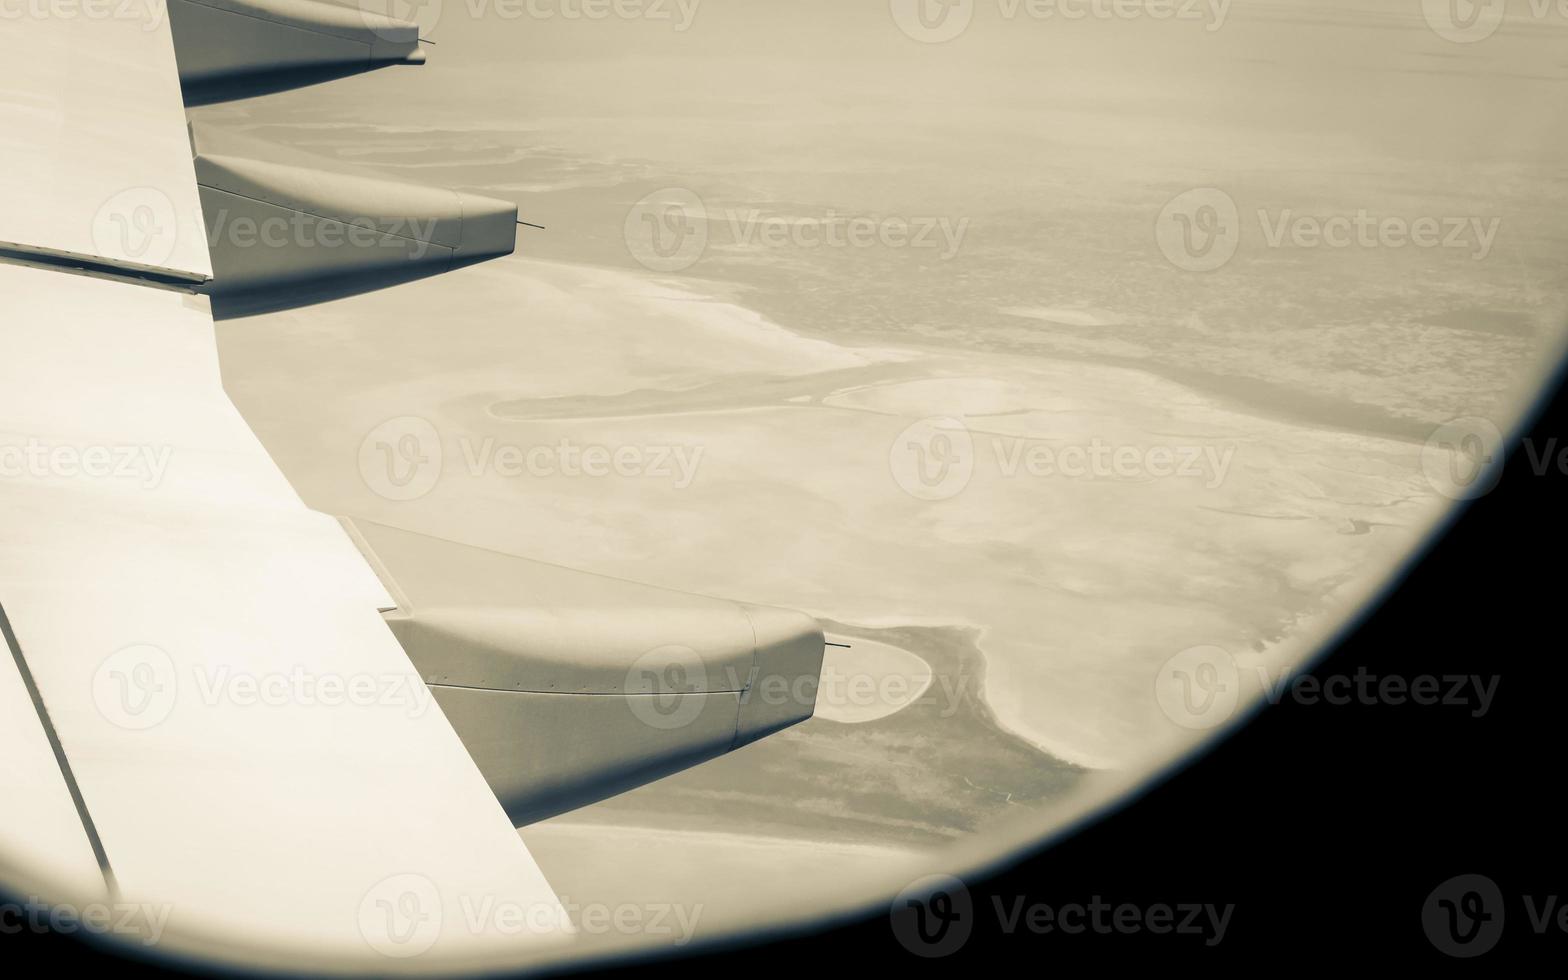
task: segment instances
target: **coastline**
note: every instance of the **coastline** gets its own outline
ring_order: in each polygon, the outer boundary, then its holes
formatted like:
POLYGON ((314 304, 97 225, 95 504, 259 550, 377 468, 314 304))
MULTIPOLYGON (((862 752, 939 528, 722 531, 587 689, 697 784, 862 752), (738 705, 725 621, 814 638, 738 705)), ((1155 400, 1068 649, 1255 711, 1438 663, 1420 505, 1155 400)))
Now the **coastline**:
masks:
POLYGON ((275 382, 253 401, 248 377, 234 378, 230 391, 308 501, 325 512, 353 514, 590 571, 806 611, 845 622, 941 628, 961 623, 985 630, 988 709, 1005 729, 1055 757, 1099 769, 1129 764, 1174 734, 1149 695, 1157 666, 1182 647, 1215 642, 1242 651, 1268 641, 1364 568, 1403 553, 1399 539, 1426 527, 1417 455, 1410 443, 1317 429, 1237 412, 1141 368, 912 346, 859 349, 802 334, 755 311, 646 274, 518 257, 462 271, 462 291, 427 282, 252 321, 266 329, 224 328, 225 366, 245 362, 245 344, 285 350, 300 398, 278 400, 275 382), (1191 480, 1085 480, 1007 476, 996 458, 981 457, 963 494, 933 503, 910 496, 890 471, 889 453, 910 421, 940 414, 972 419, 978 454, 997 440, 1049 445, 1098 439, 1146 449, 1175 441, 1234 448, 1239 462, 1217 487, 1191 480), (465 473, 462 450, 487 439, 503 444, 679 445, 703 450, 700 474, 689 488, 649 479, 612 481, 465 473), (451 446, 440 486, 410 503, 376 498, 353 470, 358 444, 375 426, 400 415, 428 419, 451 446), (364 350, 349 382, 311 357, 320 345, 364 350), (383 352, 434 350, 425 322, 465 322, 426 365, 383 352), (742 561, 731 542, 744 538, 768 562, 742 561), (1355 520, 1377 533, 1341 534, 1355 520))
MULTIPOLYGON (((963 381, 987 357, 918 343, 901 352, 896 364, 875 360, 863 366, 772 379, 759 384, 745 378, 679 391, 643 389, 619 395, 592 396, 548 402, 549 412, 536 400, 501 402, 489 408, 496 417, 510 421, 577 418, 603 420, 605 410, 624 420, 683 414, 812 407, 866 412, 907 419, 913 414, 896 405, 850 404, 850 397, 912 381, 963 381), (724 401, 745 391, 747 396, 741 405, 724 401)), ((1070 376, 1080 385, 1152 392, 1142 405, 1147 410, 1178 400, 1195 407, 1210 427, 1242 433, 1262 425, 1277 431, 1280 444, 1295 444, 1305 432, 1326 443, 1341 443, 1352 450, 1402 457, 1410 461, 1409 476, 1414 476, 1423 423, 1358 424, 1349 417, 1356 411, 1257 411, 1255 403, 1269 383, 1241 379, 1232 389, 1217 396, 1212 388, 1183 383, 1184 370, 1158 371, 1146 363, 1113 358, 1094 360, 1044 356, 1029 358, 1030 365, 1059 381, 1070 376)), ((1092 770, 1134 765, 1144 750, 1106 754, 1065 739, 1030 721, 1028 704, 1022 702, 1004 659, 988 686, 1000 725, 1052 756, 1092 770)), ((1283 611, 1273 627, 1265 624, 1225 641, 1244 657, 1287 640, 1314 646, 1327 636, 1302 637, 1289 630, 1311 611, 1335 609, 1334 595, 1349 580, 1342 577, 1327 581, 1315 601, 1283 611)), ((881 616, 865 606, 831 603, 811 611, 864 624, 941 626, 958 622, 982 630, 992 625, 981 616, 955 617, 951 609, 936 610, 928 617, 911 617, 905 610, 881 616)), ((955 411, 975 436, 1010 437, 1029 434, 1031 408, 1027 405, 982 412, 955 411)), ((1216 512, 1239 520, 1315 520, 1310 512, 1279 514, 1210 506, 1216 512)), ((1435 511, 1408 525, 1418 539, 1439 516, 1435 511)), ((820 343, 828 340, 761 316, 771 326, 820 343)), ((1346 516, 1350 526, 1385 527, 1388 521, 1346 516)), ((1417 484, 1410 499, 1426 490, 1429 503, 1438 504, 1435 494, 1417 484)), ((1380 564, 1390 569, 1400 556, 1391 551, 1380 564)), ((1387 501, 1364 505, 1375 514, 1387 501)), ((1156 665, 1150 664, 1147 677, 1151 689, 1156 665)), ((729 292, 755 292, 732 283, 729 292)), ((624 273, 607 267, 602 274, 615 277, 624 273)), ((931 413, 946 411, 950 406, 932 405, 931 413)), ((1326 398, 1301 404, 1331 403, 1326 398)), ((694 296, 712 304, 717 298, 694 296)))
MULTIPOLYGON (((1057 349, 1017 351, 1017 356, 1042 362, 1130 370, 1182 386, 1230 410, 1287 424, 1421 445, 1447 418, 1430 419, 1402 413, 1375 404, 1322 395, 1306 387, 1260 377, 1224 373, 1152 355, 1137 357, 1107 353, 1091 354, 1057 349)), ((764 286, 713 279, 692 280, 777 322, 788 324, 791 312, 787 302, 764 286)), ((971 354, 974 348, 956 344, 946 345, 929 336, 908 341, 909 349, 932 355, 971 354)), ((826 338, 828 333, 805 325, 790 325, 806 338, 826 338)), ((872 333, 855 339, 871 345, 886 342, 872 333)), ((1083 328, 1075 324, 1051 323, 1046 325, 1070 332, 1083 328)), ((635 272, 637 267, 605 265, 606 271, 635 272)), ((1102 326, 1131 329, 1131 324, 1116 320, 1102 326)), ((997 317, 1009 317, 1005 308, 996 311, 997 317)), ((1005 356, 1008 352, 1000 348, 989 353, 1005 356)))
POLYGON ((819 716, 737 752, 546 823, 630 825, 678 834, 704 826, 700 817, 722 800, 727 823, 763 838, 827 840, 838 845, 921 851, 977 831, 1015 808, 1050 803, 1067 796, 1086 770, 1053 756, 1008 730, 988 707, 985 694, 986 663, 972 628, 907 626, 882 629, 825 620, 824 628, 835 635, 883 643, 918 657, 930 667, 934 679, 921 696, 901 710, 863 723, 846 723, 819 716))

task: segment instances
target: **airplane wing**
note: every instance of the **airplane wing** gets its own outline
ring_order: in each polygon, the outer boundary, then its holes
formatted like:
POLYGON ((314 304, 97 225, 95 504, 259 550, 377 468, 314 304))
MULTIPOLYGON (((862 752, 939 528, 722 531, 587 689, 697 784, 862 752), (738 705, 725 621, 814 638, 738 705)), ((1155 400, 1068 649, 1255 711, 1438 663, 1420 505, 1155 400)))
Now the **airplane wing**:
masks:
POLYGON ((0 139, 8 177, 0 221, 0 598, 8 650, 0 664, 0 734, 13 749, 0 767, 7 804, 0 837, 6 880, 135 911, 124 924, 167 949, 319 966, 385 967, 416 953, 426 968, 526 943, 556 943, 572 932, 566 914, 482 775, 380 614, 394 603, 337 522, 302 504, 221 388, 209 300, 179 285, 206 281, 210 267, 169 25, 160 5, 135 4, 136 17, 50 17, 0 21, 9 65, 0 88, 0 139))
MULTIPOLYGON (((341 172, 269 146, 187 126, 183 105, 267 92, 389 65, 422 63, 415 26, 311 0, 167 0, 140 3, 71 6, 78 15, 0 18, 9 66, 0 87, 0 144, 9 177, 0 206, 0 559, 0 734, 13 749, 0 760, 0 884, 107 917, 98 928, 113 937, 247 965, 352 970, 453 970, 551 959, 575 937, 570 917, 514 829, 712 759, 812 716, 824 648, 820 624, 798 613, 627 583, 308 509, 223 392, 213 320, 377 290, 513 252, 518 208, 511 202, 341 172), (221 233, 244 222, 259 235, 221 233)), ((441 456, 417 426, 372 449, 441 456)))

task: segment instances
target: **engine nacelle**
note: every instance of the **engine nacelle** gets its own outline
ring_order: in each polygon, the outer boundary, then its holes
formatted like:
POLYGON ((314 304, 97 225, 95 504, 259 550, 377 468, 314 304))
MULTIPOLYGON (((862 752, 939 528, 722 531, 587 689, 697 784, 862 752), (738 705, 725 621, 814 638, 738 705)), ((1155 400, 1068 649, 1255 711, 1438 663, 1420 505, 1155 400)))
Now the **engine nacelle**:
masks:
POLYGON ((168 0, 167 7, 186 104, 203 104, 307 85, 392 65, 416 65, 425 62, 418 25, 354 7, 311 0, 168 0))
POLYGON ((284 155, 283 151, 210 130, 192 128, 195 167, 213 269, 212 292, 218 316, 303 305, 439 274, 515 250, 518 208, 511 202, 453 190, 427 187, 269 158, 262 154, 284 155))
POLYGON ((743 604, 617 580, 360 521, 345 522, 399 605, 385 617, 515 824, 519 826, 582 806, 705 761, 811 717, 824 653, 823 633, 817 621, 800 613, 743 604))

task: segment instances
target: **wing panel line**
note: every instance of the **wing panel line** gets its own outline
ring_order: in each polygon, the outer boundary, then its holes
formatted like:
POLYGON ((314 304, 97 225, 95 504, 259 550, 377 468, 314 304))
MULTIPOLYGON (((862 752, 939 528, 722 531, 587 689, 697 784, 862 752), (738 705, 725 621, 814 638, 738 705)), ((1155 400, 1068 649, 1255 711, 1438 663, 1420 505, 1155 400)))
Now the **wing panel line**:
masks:
POLYGON ((102 874, 111 901, 118 900, 119 890, 112 866, 51 718, 2 603, 0 603, 0 630, 10 651, 27 694, 32 703, 102 874))

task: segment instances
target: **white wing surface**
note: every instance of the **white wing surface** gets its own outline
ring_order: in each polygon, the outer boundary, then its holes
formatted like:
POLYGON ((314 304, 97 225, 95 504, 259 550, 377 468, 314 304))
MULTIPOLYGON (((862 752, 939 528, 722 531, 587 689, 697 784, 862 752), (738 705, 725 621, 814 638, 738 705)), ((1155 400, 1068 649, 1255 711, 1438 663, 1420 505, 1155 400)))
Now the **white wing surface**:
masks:
POLYGON ((140 931, 171 949, 322 967, 453 966, 559 940, 572 930, 559 902, 379 612, 393 602, 336 522, 305 508, 222 391, 208 301, 186 289, 104 270, 158 269, 159 279, 207 276, 205 242, 166 19, 144 7, 145 19, 10 20, 3 29, 11 65, 0 93, 0 128, 10 171, 0 219, 0 525, 0 605, 10 625, 9 654, 0 663, 0 734, 22 749, 0 767, 8 807, 0 821, 0 862, 71 891, 58 899, 145 908, 140 931), (99 231, 106 205, 132 231, 173 227, 175 240, 134 256, 99 231), (86 272, 62 267, 59 256, 85 257, 86 272))
POLYGON ((81 259, 111 267, 155 272, 198 283, 212 276, 172 43, 162 0, 113 1, 76 4, 21 4, 0 19, 6 66, 0 70, 0 162, 6 183, 5 207, 0 208, 0 248, 81 259))

